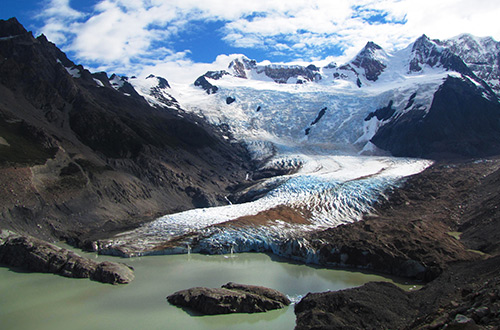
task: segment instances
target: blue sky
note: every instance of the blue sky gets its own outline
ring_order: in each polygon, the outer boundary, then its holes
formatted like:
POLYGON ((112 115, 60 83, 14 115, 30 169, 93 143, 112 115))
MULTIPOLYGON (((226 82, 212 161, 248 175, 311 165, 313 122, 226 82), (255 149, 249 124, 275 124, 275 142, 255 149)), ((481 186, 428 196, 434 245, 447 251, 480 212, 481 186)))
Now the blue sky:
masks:
POLYGON ((232 54, 243 54, 258 61, 289 62, 340 62, 349 60, 369 41, 373 41, 390 52, 405 46, 424 33, 433 38, 448 38, 463 33, 500 38, 500 25, 496 23, 500 13, 499 0, 305 0, 125 0, 45 0, 41 1, 21 0, 2 0, 0 4, 0 18, 5 19, 16 16, 21 23, 36 35, 43 33, 65 51, 72 60, 85 66, 93 71, 102 70, 121 74, 138 75, 154 72, 175 80, 192 79, 190 75, 196 75, 214 67, 226 65, 232 54))

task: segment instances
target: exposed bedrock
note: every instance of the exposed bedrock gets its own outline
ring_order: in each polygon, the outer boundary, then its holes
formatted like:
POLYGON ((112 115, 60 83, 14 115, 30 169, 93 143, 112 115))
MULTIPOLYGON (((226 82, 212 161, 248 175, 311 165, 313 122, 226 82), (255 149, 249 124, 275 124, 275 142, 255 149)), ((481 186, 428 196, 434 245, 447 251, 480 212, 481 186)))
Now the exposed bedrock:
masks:
POLYGON ((259 286, 239 284, 230 282, 219 288, 213 288, 197 287, 185 290, 179 291, 167 297, 167 300, 172 304, 181 307, 187 307, 200 313, 212 315, 217 314, 240 313, 254 313, 283 308, 291 303, 289 299, 283 294, 275 290, 259 286))
POLYGON ((316 329, 497 329, 500 312, 500 260, 498 256, 484 260, 454 264, 438 278, 418 291, 406 292, 392 284, 381 282, 372 282, 360 287, 340 291, 308 294, 294 307, 297 318, 295 330, 316 329))
POLYGON ((0 264, 22 269, 27 271, 58 274, 66 277, 77 278, 89 278, 93 280, 105 283, 118 284, 123 284, 131 282, 134 278, 133 270, 125 264, 105 261, 99 263, 93 260, 82 257, 68 250, 29 236, 21 236, 8 231, 2 231, 0 234, 0 264))

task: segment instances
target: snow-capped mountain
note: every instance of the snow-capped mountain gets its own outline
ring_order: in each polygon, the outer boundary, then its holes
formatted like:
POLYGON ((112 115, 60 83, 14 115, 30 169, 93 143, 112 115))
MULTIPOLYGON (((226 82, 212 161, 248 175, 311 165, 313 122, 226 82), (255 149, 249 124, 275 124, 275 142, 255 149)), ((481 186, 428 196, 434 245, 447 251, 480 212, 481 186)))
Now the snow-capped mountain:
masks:
MULTIPOLYGON (((226 68, 206 72, 190 86, 176 86, 172 89, 164 88, 187 111, 199 115, 215 125, 229 129, 228 136, 245 142, 254 159, 262 160, 263 170, 279 169, 282 175, 270 178, 248 175, 250 189, 242 194, 249 199, 232 199, 243 204, 227 205, 219 208, 199 209, 166 216, 115 239, 98 243, 101 252, 134 255, 154 253, 178 253, 187 250, 216 253, 227 253, 234 248, 238 251, 272 251, 279 254, 288 246, 282 242, 293 241, 304 231, 330 227, 358 220, 372 209, 373 203, 383 197, 384 191, 398 184, 401 178, 422 171, 430 162, 414 159, 387 157, 359 157, 366 154, 440 158, 452 156, 483 156, 500 153, 500 105, 490 86, 478 77, 459 56, 446 47, 424 35, 404 49, 390 54, 371 41, 349 62, 341 65, 333 63, 326 66, 260 64, 243 56, 233 58, 226 68), (275 218, 265 225, 227 226, 221 224, 242 221, 274 212, 280 208, 288 208, 307 218, 308 224, 287 223, 275 218), (161 248, 170 240, 177 242, 174 248, 161 248)), ((140 79, 130 81, 147 98, 149 94, 139 85, 140 79)))
POLYGON ((48 237, 67 237, 71 232, 88 233, 110 220, 118 227, 125 223, 136 223, 157 215, 201 206, 226 204, 226 187, 240 183, 245 177, 248 170, 248 156, 242 147, 223 139, 220 131, 199 118, 180 110, 176 101, 167 94, 169 84, 166 80, 153 76, 140 80, 108 75, 103 72, 93 74, 80 65, 76 65, 60 50, 43 35, 35 38, 13 17, 6 21, 0 19, 0 146, 0 181, 2 201, 0 205, 1 227, 48 237))
POLYGON ((441 41, 435 41, 439 44, 446 47, 452 52, 461 58, 475 74, 489 84, 492 89, 500 96, 500 43, 489 37, 480 38, 467 34, 463 34, 452 39, 441 41))
POLYGON ((272 141, 273 148, 285 148, 289 145, 325 148, 340 153, 380 153, 384 150, 397 156, 437 157, 448 155, 477 156, 496 153, 500 148, 498 120, 500 116, 498 100, 491 87, 474 72, 455 51, 443 42, 433 41, 424 35, 404 49, 390 54, 371 41, 349 62, 339 66, 333 63, 323 67, 314 66, 260 64, 243 56, 233 59, 226 69, 208 72, 195 81, 194 86, 181 91, 170 91, 184 107, 209 119, 212 123, 228 125, 236 138, 246 141, 261 157, 274 151, 261 149, 272 141), (447 108, 445 116, 436 115, 447 108))
POLYGON ((333 73, 335 79, 355 79, 358 87, 362 87, 362 78, 372 82, 376 81, 382 72, 387 68, 388 56, 386 52, 378 45, 372 42, 368 42, 366 46, 361 50, 353 60, 348 63, 341 66, 333 73))

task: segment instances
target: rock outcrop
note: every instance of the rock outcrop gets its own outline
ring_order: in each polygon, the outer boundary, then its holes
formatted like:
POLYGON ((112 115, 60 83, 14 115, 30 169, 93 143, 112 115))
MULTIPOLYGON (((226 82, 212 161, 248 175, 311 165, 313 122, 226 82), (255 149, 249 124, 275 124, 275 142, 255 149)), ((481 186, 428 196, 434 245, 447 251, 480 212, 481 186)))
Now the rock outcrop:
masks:
POLYGON ((388 328, 400 329, 404 327, 407 318, 416 314, 410 303, 409 294, 391 283, 379 282, 370 282, 361 287, 334 292, 314 293, 307 294, 295 307, 295 312, 297 316, 296 330, 317 329, 384 329, 388 328))
POLYGON ((132 268, 124 264, 105 261, 100 263, 90 259, 82 257, 68 250, 29 236, 21 236, 8 231, 2 231, 0 234, 0 264, 18 268, 28 271, 59 274, 66 277, 77 278, 89 278, 93 280, 105 283, 118 284, 125 284, 131 282, 134 278, 134 276, 132 268))
POLYGON ((406 292, 392 284, 380 282, 367 284, 362 287, 335 292, 308 294, 294 307, 297 318, 295 330, 318 329, 497 329, 500 313, 500 257, 496 256, 485 260, 456 264, 436 279, 418 291, 406 292))
POLYGON ((237 284, 230 282, 219 288, 213 288, 197 287, 185 290, 179 291, 167 297, 167 300, 172 304, 181 307, 187 307, 200 313, 209 315, 235 313, 253 313, 264 312, 270 310, 283 308, 291 303, 289 299, 283 294, 275 290, 259 286, 237 284))
POLYGON ((367 80, 376 81, 380 75, 384 70, 387 66, 383 61, 387 56, 383 49, 378 45, 372 42, 368 42, 361 52, 357 55, 355 59, 350 63, 360 69, 364 69, 364 74, 367 80))
POLYGON ((500 154, 500 106, 494 93, 488 88, 478 87, 473 81, 449 77, 435 94, 432 104, 428 112, 416 110, 407 112, 389 121, 381 127, 370 141, 381 149, 389 151, 393 156, 441 159, 455 157, 482 157, 500 154))

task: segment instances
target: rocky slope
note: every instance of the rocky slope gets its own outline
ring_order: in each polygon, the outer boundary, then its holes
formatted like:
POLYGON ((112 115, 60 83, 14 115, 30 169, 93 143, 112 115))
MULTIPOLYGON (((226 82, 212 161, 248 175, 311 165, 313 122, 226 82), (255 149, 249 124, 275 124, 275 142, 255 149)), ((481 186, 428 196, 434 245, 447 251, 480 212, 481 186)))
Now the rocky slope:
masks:
POLYGON ((437 277, 450 263, 461 260, 474 260, 480 258, 482 252, 496 254, 500 232, 497 228, 498 220, 496 216, 498 200, 500 193, 495 185, 500 173, 498 159, 481 162, 460 162, 435 165, 419 174, 408 178, 402 187, 387 192, 387 200, 382 200, 376 205, 373 215, 364 217, 363 221, 340 226, 312 234, 308 239, 319 253, 319 263, 367 268, 402 276, 419 278, 428 281, 437 277), (478 235, 483 237, 482 245, 479 245, 478 235), (489 232, 485 234, 487 228, 489 232))
POLYGON ((500 317, 500 293, 499 289, 500 281, 499 270, 500 260, 498 256, 490 259, 467 263, 460 263, 454 265, 437 279, 420 290, 413 292, 406 292, 389 283, 369 283, 361 287, 342 291, 309 294, 294 308, 297 315, 296 330, 313 329, 497 329, 500 317))
POLYGON ((441 41, 437 40, 437 43, 450 49, 455 54, 462 58, 469 68, 480 78, 487 82, 496 93, 500 96, 500 43, 490 37, 478 38, 466 33, 451 39, 441 41))
POLYGON ((169 86, 165 79, 151 76, 151 91, 164 101, 154 103, 140 95, 126 79, 101 73, 93 74, 72 62, 54 45, 43 36, 35 38, 14 19, 0 22, 0 137, 0 227, 47 238, 62 237, 76 238, 126 228, 163 214, 195 207, 226 204, 227 188, 243 180, 250 166, 245 150, 238 144, 222 137, 222 131, 198 118, 182 111, 174 98, 161 91, 169 86))
POLYGON ((374 216, 365 217, 362 221, 311 234, 309 239, 319 250, 320 260, 327 264, 367 268, 404 276, 415 275, 428 282, 420 291, 408 293, 387 284, 372 283, 357 289, 308 295, 296 307, 297 329, 356 329, 379 328, 416 329, 494 329, 499 323, 499 264, 498 245, 500 241, 500 231, 498 211, 499 192, 498 181, 500 173, 498 160, 440 163, 419 174, 409 178, 403 186, 388 193, 387 200, 379 203, 374 216))

